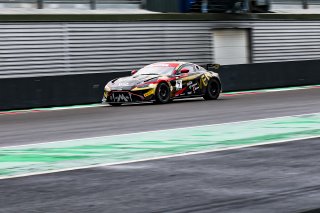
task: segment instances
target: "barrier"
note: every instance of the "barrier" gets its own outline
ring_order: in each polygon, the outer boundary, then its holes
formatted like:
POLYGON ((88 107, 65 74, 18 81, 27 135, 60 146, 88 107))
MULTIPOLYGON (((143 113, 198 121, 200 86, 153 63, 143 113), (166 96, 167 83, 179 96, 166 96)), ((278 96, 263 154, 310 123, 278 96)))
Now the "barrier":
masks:
POLYGON ((100 102, 102 98, 105 85, 109 80, 131 74, 124 72, 118 73, 108 73, 86 74, 59 76, 54 76, 40 77, 0 79, 0 110, 19 109, 52 106, 60 106, 78 104, 93 103, 100 102))
MULTIPOLYGON (((16 78, 0 79, 0 110, 19 109, 52 106, 57 106, 78 104, 95 103, 100 102, 102 97, 105 84, 110 80, 119 77, 130 75, 130 72, 116 72, 114 73, 108 73, 86 74, 59 76, 36 77, 24 78, 16 78)), ((222 66, 218 71, 220 74, 224 91, 233 91, 281 87, 320 84, 320 72, 318 68, 320 65, 320 60, 310 60, 306 61, 296 61, 288 62, 268 63, 233 65, 222 66)))
POLYGON ((247 90, 260 89, 281 87, 320 84, 320 72, 318 68, 320 65, 320 60, 307 60, 305 61, 292 61, 288 62, 266 63, 247 64, 239 65, 233 65, 221 66, 218 72, 220 73, 224 91, 234 91, 247 90))

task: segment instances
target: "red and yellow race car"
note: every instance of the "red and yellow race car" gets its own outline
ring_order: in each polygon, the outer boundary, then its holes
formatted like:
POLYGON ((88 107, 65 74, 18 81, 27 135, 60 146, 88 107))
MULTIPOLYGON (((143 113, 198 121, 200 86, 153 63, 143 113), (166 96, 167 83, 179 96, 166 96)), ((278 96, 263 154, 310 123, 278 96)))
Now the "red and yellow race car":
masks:
MULTIPOLYGON (((117 106, 125 103, 144 102, 166 103, 174 99, 194 97, 202 97, 206 100, 214 100, 219 97, 221 90, 221 82, 218 73, 206 70, 206 69, 198 65, 192 63, 175 61, 176 62, 159 62, 146 66, 139 70, 134 70, 131 72, 131 76, 119 78, 110 81, 105 87, 104 92, 104 96, 102 101, 108 103, 113 106, 117 106)), ((214 65, 213 68, 217 69, 218 65, 214 65)))

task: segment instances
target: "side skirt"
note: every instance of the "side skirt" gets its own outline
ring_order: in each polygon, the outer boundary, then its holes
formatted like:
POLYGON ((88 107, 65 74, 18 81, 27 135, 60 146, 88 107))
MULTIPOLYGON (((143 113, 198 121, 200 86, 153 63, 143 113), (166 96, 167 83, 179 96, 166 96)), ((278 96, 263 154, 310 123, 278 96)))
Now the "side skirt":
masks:
POLYGON ((203 97, 203 95, 192 95, 188 96, 182 96, 174 97, 173 100, 176 99, 183 99, 192 98, 199 97, 203 97))

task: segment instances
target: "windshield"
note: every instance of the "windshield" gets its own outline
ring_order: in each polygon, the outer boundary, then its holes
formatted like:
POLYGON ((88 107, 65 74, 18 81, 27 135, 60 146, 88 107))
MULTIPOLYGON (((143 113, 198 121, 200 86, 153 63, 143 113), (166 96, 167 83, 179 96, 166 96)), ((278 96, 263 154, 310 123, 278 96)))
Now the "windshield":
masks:
POLYGON ((139 75, 150 75, 154 74, 161 75, 171 75, 175 68, 173 67, 171 67, 165 64, 167 66, 161 65, 149 65, 141 69, 136 73, 139 75))

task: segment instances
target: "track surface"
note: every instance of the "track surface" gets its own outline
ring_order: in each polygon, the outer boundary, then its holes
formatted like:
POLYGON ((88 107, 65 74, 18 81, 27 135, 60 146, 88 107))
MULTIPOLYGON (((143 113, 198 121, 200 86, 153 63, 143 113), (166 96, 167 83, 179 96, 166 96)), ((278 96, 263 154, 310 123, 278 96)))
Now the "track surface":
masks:
MULTIPOLYGON (((238 150, 218 152, 153 161, 108 167, 103 167, 51 174, 4 180, 0 180, 0 212, 196 212, 298 212, 320 208, 320 138, 274 145, 267 145, 238 150)), ((225 97, 217 101, 182 101, 167 105, 151 105, 115 107, 105 107, 14 115, 5 115, 0 117, 0 146, 6 146, 78 138, 142 131, 227 122, 319 112, 320 107, 320 89, 313 89, 231 97, 225 97)))
POLYGON ((294 142, 276 145, 269 145, 238 150, 228 151, 140 163, 67 172, 38 176, 5 180, 0 181, 1 200, 0 198, 1 213, 18 212, 123 212, 129 213, 140 212, 168 212, 172 213, 199 212, 267 212, 298 212, 316 208, 320 208, 320 174, 319 165, 320 139, 294 142))
POLYGON ((0 116, 0 146, 5 146, 52 141, 70 139, 84 138, 144 131, 210 124, 265 118, 308 113, 320 112, 320 89, 267 93, 263 94, 235 96, 231 97, 223 97, 216 101, 204 101, 203 99, 179 101, 165 105, 154 105, 150 104, 115 107, 104 107, 80 109, 56 111, 23 114, 17 115, 4 115, 0 116))

